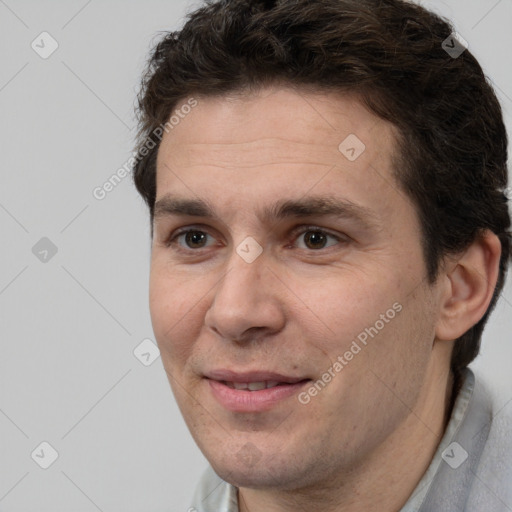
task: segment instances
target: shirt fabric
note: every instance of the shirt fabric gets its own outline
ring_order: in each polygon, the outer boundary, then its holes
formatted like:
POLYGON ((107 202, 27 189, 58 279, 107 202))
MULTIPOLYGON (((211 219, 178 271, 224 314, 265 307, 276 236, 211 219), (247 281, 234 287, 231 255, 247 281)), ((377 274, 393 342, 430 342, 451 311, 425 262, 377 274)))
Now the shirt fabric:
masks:
MULTIPOLYGON (((408 500, 399 512, 512 512, 512 421, 505 413, 505 406, 493 412, 493 402, 485 385, 476 379, 472 370, 467 368, 463 374, 461 387, 457 395, 447 427, 429 466, 408 500)), ((203 474, 197 486, 189 512, 238 512, 238 488, 219 478, 209 466, 203 474)))

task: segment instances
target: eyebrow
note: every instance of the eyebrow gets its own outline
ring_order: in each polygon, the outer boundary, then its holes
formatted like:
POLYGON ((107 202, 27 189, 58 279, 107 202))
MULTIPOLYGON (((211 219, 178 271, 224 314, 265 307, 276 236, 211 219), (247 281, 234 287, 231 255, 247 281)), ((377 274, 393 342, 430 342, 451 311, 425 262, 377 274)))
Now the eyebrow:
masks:
MULTIPOLYGON (((378 217, 375 212, 364 206, 356 204, 348 200, 330 196, 310 196, 305 198, 295 199, 284 199, 257 211, 257 216, 263 221, 269 224, 278 220, 287 218, 320 217, 332 216, 354 220, 367 229, 379 227, 378 217)), ((168 216, 186 216, 203 217, 221 221, 214 208, 210 202, 200 199, 189 199, 168 194, 156 201, 154 211, 154 220, 168 216)))

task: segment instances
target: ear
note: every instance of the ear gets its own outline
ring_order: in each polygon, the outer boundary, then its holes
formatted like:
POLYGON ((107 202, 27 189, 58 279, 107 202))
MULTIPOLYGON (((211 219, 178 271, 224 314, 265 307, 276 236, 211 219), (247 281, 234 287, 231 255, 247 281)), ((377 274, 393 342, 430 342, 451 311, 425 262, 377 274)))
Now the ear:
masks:
POLYGON ((499 264, 501 253, 501 244, 498 237, 489 230, 485 230, 460 257, 446 264, 442 276, 441 298, 439 315, 436 327, 436 338, 445 341, 454 340, 458 338, 478 322, 485 314, 492 298, 499 274, 499 264))

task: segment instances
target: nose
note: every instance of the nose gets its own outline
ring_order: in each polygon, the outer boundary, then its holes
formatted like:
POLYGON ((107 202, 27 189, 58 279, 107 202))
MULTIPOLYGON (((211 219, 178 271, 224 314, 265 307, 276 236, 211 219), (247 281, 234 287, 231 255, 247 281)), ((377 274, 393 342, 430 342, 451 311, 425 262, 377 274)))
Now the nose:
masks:
POLYGON ((228 263, 228 268, 223 278, 217 283, 211 305, 205 316, 205 325, 219 337, 226 340, 242 343, 262 338, 280 331, 284 327, 285 317, 282 299, 283 287, 267 263, 264 252, 253 261, 249 263, 234 250, 228 263))

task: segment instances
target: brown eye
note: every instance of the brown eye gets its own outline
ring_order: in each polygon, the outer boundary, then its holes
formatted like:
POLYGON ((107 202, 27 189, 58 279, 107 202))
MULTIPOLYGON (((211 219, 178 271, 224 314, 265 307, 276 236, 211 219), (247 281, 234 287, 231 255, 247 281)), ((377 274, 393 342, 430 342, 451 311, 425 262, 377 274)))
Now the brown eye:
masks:
POLYGON ((321 250, 343 242, 343 238, 330 233, 322 229, 310 227, 299 231, 299 235, 295 243, 299 243, 298 248, 308 250, 321 250), (334 243, 329 243, 329 239, 334 240, 334 243))
POLYGON ((304 238, 307 247, 311 249, 319 249, 323 248, 326 242, 327 238, 322 232, 318 231, 309 231, 305 233, 304 238))
POLYGON ((185 251, 196 250, 206 248, 210 245, 212 245, 213 238, 207 232, 196 229, 182 229, 173 234, 166 243, 166 247, 172 247, 179 251, 185 251), (208 244, 208 238, 209 236, 212 240, 208 244))
POLYGON ((207 234, 201 231, 195 231, 191 230, 181 234, 185 236, 185 242, 188 247, 193 248, 200 248, 204 247, 206 242, 207 234))

